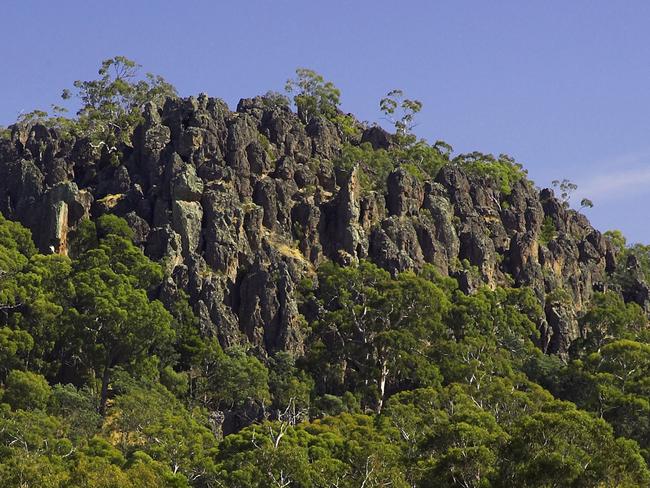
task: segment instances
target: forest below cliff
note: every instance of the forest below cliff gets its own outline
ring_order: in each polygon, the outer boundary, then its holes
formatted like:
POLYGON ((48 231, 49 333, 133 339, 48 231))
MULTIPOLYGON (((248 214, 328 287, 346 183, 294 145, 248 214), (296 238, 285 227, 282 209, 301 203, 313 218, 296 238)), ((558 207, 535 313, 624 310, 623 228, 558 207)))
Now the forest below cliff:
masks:
POLYGON ((571 204, 571 182, 558 183, 556 192, 536 187, 520 164, 507 155, 455 154, 447 143, 419 140, 411 131, 421 104, 395 89, 379 102, 392 131, 341 112, 338 89, 313 71, 300 69, 287 84, 287 96, 275 92, 242 101, 232 112, 223 101, 203 95, 181 99, 162 77, 141 74, 133 61, 119 57, 104 61, 96 80, 79 81, 62 95, 77 113, 31 111, 0 133, 0 482, 6 487, 364 487, 642 487, 650 485, 650 287, 650 246, 628 245, 620 231, 599 232, 571 204))

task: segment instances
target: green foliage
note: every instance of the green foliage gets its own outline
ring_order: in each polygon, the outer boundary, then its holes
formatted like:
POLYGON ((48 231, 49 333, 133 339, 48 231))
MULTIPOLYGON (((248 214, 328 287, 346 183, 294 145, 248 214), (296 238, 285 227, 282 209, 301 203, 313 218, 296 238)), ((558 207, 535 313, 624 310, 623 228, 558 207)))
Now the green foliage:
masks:
POLYGON ((290 105, 290 101, 287 96, 281 93, 274 91, 268 91, 262 98, 263 104, 265 109, 269 110, 280 109, 288 109, 290 105))
POLYGON ((496 183, 500 192, 506 196, 510 195, 513 185, 519 181, 526 179, 527 171, 523 168, 521 164, 517 163, 509 156, 502 154, 496 159, 493 155, 477 152, 457 156, 452 162, 460 166, 468 172, 468 173, 491 179, 496 183))
POLYGON ((103 412, 106 402, 111 370, 116 365, 146 357, 155 346, 173 341, 172 317, 159 301, 150 301, 145 289, 138 287, 151 284, 150 268, 143 257, 142 261, 131 263, 129 258, 139 257, 138 252, 134 250, 130 256, 112 253, 114 243, 117 249, 130 249, 126 241, 114 235, 108 235, 111 242, 96 249, 89 250, 80 257, 72 282, 75 289, 68 314, 72 327, 80 341, 82 359, 88 364, 92 364, 97 376, 103 378, 99 410, 103 412), (138 273, 132 276, 126 275, 129 271, 138 273))
MULTIPOLYGON (((141 65, 123 56, 117 56, 103 61, 98 72, 99 79, 84 81, 80 80, 74 81, 75 95, 81 104, 72 130, 77 135, 90 138, 94 143, 104 145, 109 149, 121 143, 129 145, 132 131, 142 120, 142 107, 148 102, 160 103, 167 97, 176 96, 176 90, 161 77, 150 73, 141 76, 139 72, 141 65)), ((67 88, 61 96, 65 101, 74 95, 67 88)))
MULTIPOLYGON (((579 317, 581 339, 575 342, 568 357, 546 356, 533 345, 545 313, 530 288, 481 288, 471 295, 461 293, 454 279, 442 276, 432 267, 392 275, 368 262, 344 267, 325 262, 314 277, 301 284, 301 306, 306 318, 304 351, 264 353, 241 345, 223 349, 215 339, 205 338, 183 292, 165 294, 165 305, 155 299, 163 279, 162 269, 133 244, 131 230, 122 219, 106 216, 82 223, 72 242, 72 258, 37 254, 26 230, 0 217, 0 394, 0 476, 3 486, 102 487, 261 487, 275 486, 356 488, 360 486, 429 487, 648 486, 650 451, 650 348, 647 316, 639 306, 624 301, 615 287, 594 295, 579 317)), ((621 283, 644 276, 650 254, 644 246, 625 247, 623 235, 609 234, 620 254, 632 264, 619 269, 621 283)), ((397 154, 350 146, 343 163, 350 168, 364 159, 391 172, 397 154)), ((559 287, 545 298, 547 304, 571 302, 571 294, 559 287)), ((469 261, 457 266, 472 272, 469 261)))
POLYGON ((386 180, 389 174, 394 168, 394 162, 388 151, 381 149, 375 151, 369 143, 364 143, 358 146, 347 144, 343 146, 340 156, 336 163, 341 168, 349 171, 358 166, 361 186, 368 191, 376 191, 381 192, 385 191, 386 180))
POLYGON ((554 240, 557 234, 557 230, 555 224, 551 216, 545 216, 540 231, 539 238, 539 242, 543 245, 547 246, 552 240, 554 240))
POLYGON ((5 274, 16 269, 16 260, 19 263, 25 260, 18 255, 29 258, 36 253, 36 249, 32 241, 31 232, 16 222, 9 221, 0 214, 0 248, 2 252, 0 255, 0 268, 5 274))
POLYGON ((298 111, 299 117, 306 123, 315 117, 322 116, 330 120, 334 121, 339 113, 338 107, 340 103, 340 91, 332 82, 324 80, 323 76, 310 69, 304 68, 298 68, 294 79, 287 80, 285 87, 286 92, 291 95, 298 111))
MULTIPOLYGON (((647 461, 650 456, 650 422, 650 404, 648 400, 650 393, 646 380, 650 367, 650 346, 646 343, 626 339, 618 340, 610 338, 602 342, 602 346, 595 352, 584 351, 584 360, 575 360, 567 365, 557 364, 546 372, 542 380, 556 396, 573 402, 580 408, 593 412, 606 421, 613 429, 615 434, 638 442, 647 461)), ((597 347, 593 342, 587 341, 586 347, 597 347)), ((598 308, 608 308, 607 304, 601 304, 598 308)), ((620 322, 620 314, 616 314, 615 320, 620 322)), ((604 297, 600 300, 608 300, 604 297)))
MULTIPOLYGON (((18 296, 25 304, 7 317, 7 325, 21 328, 20 332, 4 332, 8 352, 29 349, 31 336, 35 345, 31 351, 31 364, 42 366, 42 371, 48 376, 56 376, 60 368, 76 369, 80 377, 100 378, 101 387, 98 403, 102 411, 107 400, 112 368, 120 364, 135 365, 155 350, 174 343, 174 319, 159 301, 151 301, 147 293, 162 281, 162 269, 152 262, 124 236, 130 236, 130 230, 123 220, 112 217, 103 217, 96 226, 92 223, 82 224, 78 248, 79 257, 72 263, 64 257, 34 255, 28 263, 23 256, 24 267, 12 287, 15 302, 18 296)), ((31 252, 31 248, 22 246, 26 252, 31 252)), ((6 245, 8 250, 19 247, 6 245)))
POLYGON ((70 255, 74 257, 82 254, 90 249, 97 247, 99 243, 97 233, 97 228, 95 222, 89 219, 85 219, 80 222, 75 230, 71 235, 69 250, 70 255))
MULTIPOLYGON (((26 113, 22 113, 17 119, 17 123, 21 125, 33 125, 38 124, 48 128, 57 130, 60 136, 64 140, 70 140, 74 134, 75 126, 75 120, 67 116, 67 109, 55 105, 51 105, 51 112, 40 110, 35 110, 26 113)), ((9 136, 12 134, 9 132, 9 136)))
POLYGON ((13 330, 8 327, 2 327, 0 330, 0 377, 4 378, 11 369, 24 365, 24 359, 33 347, 33 339, 28 333, 22 330, 13 330))
POLYGON ((359 145, 345 144, 342 148, 339 156, 335 163, 340 168, 350 171, 355 167, 359 167, 359 177, 362 188, 367 191, 385 192, 388 175, 398 167, 402 167, 411 175, 422 181, 435 178, 440 169, 448 162, 448 156, 437 146, 431 146, 421 140, 405 146, 392 146, 389 150, 381 149, 374 150, 368 142, 359 145))
POLYGON ((348 114, 338 113, 333 119, 332 121, 341 132, 347 139, 356 141, 360 138, 362 131, 363 125, 356 120, 352 114, 348 114))
POLYGON ((20 409, 24 410, 41 409, 45 408, 52 393, 51 388, 47 381, 43 376, 27 371, 13 370, 7 375, 2 401, 9 404, 14 409, 20 409))
POLYGON ((41 411, 22 411, 10 412, 5 410, 0 413, 0 474, 3 486, 20 488, 25 486, 54 487, 129 487, 167 486, 182 487, 189 486, 184 476, 180 473, 174 474, 169 466, 155 460, 141 452, 137 452, 127 458, 104 438, 94 437, 84 445, 74 444, 65 435, 65 428, 59 418, 48 415, 41 411))
POLYGON ((545 410, 523 418, 513 431, 511 439, 506 449, 505 458, 511 462, 500 473, 499 486, 522 486, 531 487, 564 486, 643 486, 650 482, 650 475, 639 454, 638 447, 633 444, 615 440, 611 428, 601 419, 597 419, 585 412, 577 410, 571 405, 558 403, 545 410))
POLYGON ((170 392, 160 385, 135 384, 128 387, 126 391, 116 397, 110 408, 104 427, 107 431, 117 436, 121 452, 129 456, 144 453, 152 459, 172 467, 174 473, 180 472, 189 480, 198 485, 209 484, 215 475, 215 469, 212 457, 216 452, 216 439, 206 425, 207 421, 201 410, 188 411, 170 392))
POLYGON ((278 352, 271 358, 269 368, 269 388, 272 398, 272 407, 275 412, 284 412, 288 409, 298 417, 304 417, 310 406, 310 394, 314 385, 314 381, 304 371, 300 371, 296 366, 294 357, 290 354, 286 352, 278 352))
MULTIPOLYGON (((333 123, 347 139, 358 140, 361 134, 361 124, 350 114, 343 114, 339 108, 340 102, 340 90, 331 82, 325 80, 323 76, 310 69, 298 68, 296 72, 296 77, 288 80, 285 85, 285 90, 292 98, 300 118, 305 123, 309 123, 313 118, 323 117, 333 123)), ((267 94, 264 101, 271 106, 286 106, 288 102, 287 98, 278 94, 267 94)))
POLYGON ((416 100, 405 98, 403 91, 399 89, 394 89, 387 93, 385 97, 380 100, 380 110, 390 122, 395 126, 397 142, 399 146, 406 146, 415 143, 416 139, 411 132, 414 126, 414 117, 422 110, 422 103, 416 100))
POLYGON ((216 341, 211 341, 207 346, 199 362, 201 370, 200 376, 196 379, 194 396, 207 406, 241 412, 254 405, 262 406, 270 404, 269 380, 268 369, 256 358, 246 354, 244 349, 233 347, 224 352, 216 341))
POLYGON ((626 248, 627 242, 625 237, 620 230, 611 230, 604 233, 604 234, 610 241, 613 246, 614 250, 619 253, 623 252, 626 248))
POLYGON ((264 134, 260 133, 258 135, 258 141, 261 145, 268 157, 272 160, 278 159, 277 158, 276 150, 269 140, 264 134))
POLYGON ((448 306, 448 300, 444 293, 432 283, 411 273, 403 273, 394 281, 387 272, 363 261, 358 267, 342 267, 326 264, 319 271, 319 287, 316 293, 319 307, 322 311, 315 326, 313 339, 314 349, 308 360, 309 367, 318 372, 317 388, 324 393, 335 393, 353 389, 364 393, 362 405, 381 411, 383 403, 389 393, 410 387, 437 385, 440 381, 440 374, 437 367, 426 359, 435 338, 445 336, 442 318, 448 306))
POLYGON ((46 488, 57 488, 67 481, 67 474, 64 467, 61 463, 53 462, 49 457, 42 455, 29 453, 25 455, 14 455, 4 460, 0 467, 0 476, 3 481, 4 486, 8 488, 21 488, 27 486, 41 487, 46 488))
MULTIPOLYGON (((569 208, 570 202, 571 197, 578 187, 576 184, 567 179, 563 179, 562 181, 558 180, 552 181, 552 185, 558 193, 558 197, 560 201, 565 208, 569 208)), ((589 198, 581 198, 579 210, 586 208, 593 208, 594 204, 589 198)))
POLYGON ((212 378, 211 386, 219 404, 232 407, 237 406, 242 406, 249 402, 268 403, 270 399, 270 395, 268 391, 268 372, 259 360, 246 354, 243 350, 232 348, 217 356, 214 367, 217 373, 212 378))
POLYGON ((627 267, 629 257, 633 256, 635 261, 638 263, 638 270, 645 281, 650 281, 650 245, 635 244, 628 247, 625 251, 619 258, 619 262, 624 263, 627 267))
POLYGON ((585 368, 600 398, 598 405, 583 405, 591 409, 597 407, 605 419, 613 425, 617 434, 637 440, 645 450, 650 447, 650 425, 647 421, 650 417, 650 389, 647 382, 647 376, 650 371, 650 345, 628 340, 619 340, 603 346, 599 352, 591 355, 586 362, 585 368))
MULTIPOLYGON (((179 367, 185 370, 191 369, 192 365, 197 364, 200 358, 208 347, 200 332, 198 318, 195 316, 189 303, 187 294, 180 289, 169 301, 167 308, 172 317, 172 325, 175 335, 175 342, 172 344, 168 344, 168 351, 161 350, 161 357, 168 359, 163 363, 169 365, 169 361, 176 361, 179 367)), ((174 380, 175 383, 179 380, 174 380)))
POLYGON ((543 315, 539 303, 532 292, 527 289, 507 289, 499 288, 493 291, 483 287, 480 291, 471 297, 457 292, 454 297, 454 304, 449 313, 447 322, 453 331, 456 341, 445 344, 440 361, 445 377, 452 381, 466 382, 479 387, 493 376, 511 377, 514 373, 514 368, 519 368, 535 351, 531 338, 538 335, 537 326, 543 315))
POLYGON ((608 277, 608 282, 618 291, 625 293, 634 293, 634 290, 639 280, 650 282, 650 246, 637 243, 632 245, 627 245, 627 241, 620 231, 609 231, 604 234, 609 239, 617 255, 616 264, 616 268, 608 277))
POLYGON ((593 208, 594 204, 593 203, 590 199, 586 198, 582 198, 580 202, 580 209, 587 208, 593 208))
MULTIPOLYGON (((57 130, 62 139, 87 138, 97 153, 96 156, 103 156, 113 165, 120 165, 122 145, 130 146, 132 133, 136 126, 143 121, 142 109, 146 103, 151 102, 160 104, 168 97, 176 97, 176 90, 160 76, 149 73, 142 75, 139 64, 123 56, 117 56, 103 61, 98 72, 99 78, 85 81, 80 80, 74 81, 74 90, 66 89, 62 92, 62 100, 73 100, 72 106, 78 110, 74 118, 67 116, 68 108, 53 105, 51 111, 36 110, 21 115, 17 122, 24 125, 40 124, 57 130)), ((10 131, 1 130, 0 137, 4 139, 10 137, 10 131)))
POLYGON ((338 396, 326 393, 318 397, 313 401, 310 412, 311 418, 320 418, 328 416, 335 416, 344 413, 361 413, 361 408, 358 400, 350 391, 346 391, 342 396, 338 396))
POLYGON ((404 454, 412 486, 434 487, 439 486, 489 486, 489 480, 496 472, 499 447, 504 444, 507 434, 498 424, 493 415, 483 409, 458 387, 451 387, 444 390, 427 389, 410 391, 398 394, 391 399, 387 408, 387 416, 390 421, 402 434, 405 446, 404 454))
POLYGON ((449 155, 444 147, 438 143, 432 146, 427 143, 423 140, 415 141, 408 144, 399 144, 392 148, 390 152, 395 166, 400 166, 407 170, 410 174, 420 180, 434 179, 441 168, 445 165, 449 163, 449 155))
POLYGON ((559 193, 559 198, 563 205, 568 208, 570 203, 570 199, 572 195, 578 188, 576 184, 567 179, 563 179, 562 181, 558 180, 553 180, 552 185, 559 193))
POLYGON ((557 287, 550 292, 546 296, 546 303, 551 304, 557 304, 567 306, 571 306, 573 299, 571 293, 566 289, 561 287, 557 287))
POLYGON ((125 220, 112 214, 105 214, 98 218, 96 222, 95 221, 97 235, 98 239, 102 239, 111 234, 129 240, 133 240, 133 231, 125 220))
POLYGON ((392 164, 392 168, 401 167, 419 180, 433 179, 444 165, 449 164, 449 157, 452 150, 451 146, 439 140, 433 145, 429 145, 426 141, 418 139, 411 131, 415 125, 414 118, 422 109, 422 105, 420 101, 406 98, 401 90, 396 89, 389 92, 380 102, 380 109, 385 116, 394 126, 396 131, 393 137, 393 143, 388 152, 392 164))
POLYGON ((224 486, 253 487, 284 486, 314 487, 325 486, 337 486, 344 488, 387 485, 402 488, 408 487, 403 470, 399 463, 399 447, 391 443, 382 426, 377 426, 370 416, 344 414, 336 417, 329 417, 309 424, 291 425, 275 422, 250 427, 224 439, 217 458, 219 464, 220 480, 224 486))
POLYGON ((595 293, 590 307, 580 320, 582 335, 584 339, 576 344, 576 348, 590 352, 597 351, 609 341, 617 339, 636 339, 648 329, 648 318, 639 305, 635 303, 625 303, 619 294, 611 292, 605 293, 595 293))
POLYGON ((49 402, 47 411, 52 415, 60 418, 65 430, 67 437, 72 441, 78 444, 83 444, 100 432, 99 431, 101 424, 101 417, 97 412, 95 399, 92 391, 89 387, 77 388, 70 384, 65 385, 57 384, 52 387, 52 394, 49 402))

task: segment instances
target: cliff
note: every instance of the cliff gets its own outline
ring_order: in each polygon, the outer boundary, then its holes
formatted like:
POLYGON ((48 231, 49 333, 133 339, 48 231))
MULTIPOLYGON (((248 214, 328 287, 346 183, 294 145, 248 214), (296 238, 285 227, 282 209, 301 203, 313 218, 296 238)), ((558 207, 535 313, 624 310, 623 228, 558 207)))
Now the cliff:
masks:
MULTIPOLYGON (((303 338, 298 303, 299 283, 326 259, 349 265, 365 258, 394 273, 432 263, 442 274, 457 278, 463 291, 470 293, 481 285, 531 286, 546 310, 546 323, 539 323, 542 350, 563 354, 581 333, 576 318, 595 292, 603 290, 617 263, 612 244, 581 214, 568 208, 547 189, 541 191, 525 178, 515 183, 507 195, 491 177, 464 171, 461 165, 446 164, 433 180, 416 177, 400 166, 389 174, 382 191, 367 189, 361 182, 359 166, 344 170, 337 162, 342 145, 367 142, 377 149, 390 147, 391 135, 376 127, 364 128, 361 138, 347 135, 322 117, 306 125, 288 108, 263 97, 241 100, 234 113, 220 100, 203 96, 168 100, 163 107, 147 104, 143 123, 135 130, 130 146, 121 147, 118 165, 110 155, 119 148, 96 148, 87 139, 71 140, 42 125, 14 125, 10 139, 0 142, 0 213, 29 227, 41 252, 73 253, 74 230, 82 219, 113 213, 125 218, 136 233, 136 241, 152 259, 163 261, 168 278, 159 292, 163 300, 179 287, 187 292, 205 333, 217 335, 224 346, 249 341, 262 353, 280 350, 301 351, 303 338), (542 236, 545 222, 554 224, 551 239, 542 236)), ((648 288, 639 278, 626 298, 647 306, 648 288)))

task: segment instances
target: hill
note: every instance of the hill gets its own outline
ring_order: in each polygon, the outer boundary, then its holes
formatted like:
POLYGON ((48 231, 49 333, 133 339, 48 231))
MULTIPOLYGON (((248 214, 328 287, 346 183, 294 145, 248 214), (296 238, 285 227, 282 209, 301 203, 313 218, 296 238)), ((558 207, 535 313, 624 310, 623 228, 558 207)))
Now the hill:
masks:
POLYGON ((650 373, 648 251, 643 245, 628 249, 619 233, 602 234, 562 196, 537 188, 513 158, 476 153, 454 156, 449 145, 416 140, 409 127, 420 106, 395 90, 381 104, 395 122, 394 134, 339 111, 337 88, 305 69, 290 84, 297 110, 277 93, 240 101, 234 112, 222 101, 205 95, 179 99, 161 78, 109 77, 107 65, 100 85, 75 85, 89 97, 75 119, 35 114, 6 129, 0 141, 0 351, 2 360, 1 475, 12 486, 405 486, 647 486, 650 480, 650 404, 646 376, 650 373))

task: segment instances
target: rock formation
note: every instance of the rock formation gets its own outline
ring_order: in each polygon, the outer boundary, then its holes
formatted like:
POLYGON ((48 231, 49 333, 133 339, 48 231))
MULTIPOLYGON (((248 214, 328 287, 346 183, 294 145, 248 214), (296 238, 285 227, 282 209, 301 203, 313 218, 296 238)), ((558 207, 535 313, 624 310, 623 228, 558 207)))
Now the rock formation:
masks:
MULTIPOLYGON (((509 195, 503 195, 493 180, 466 173, 456 165, 446 165, 432 181, 422 181, 399 167, 388 176, 384 194, 362 188, 357 168, 345 171, 335 164, 342 144, 366 141, 376 147, 389 147, 392 136, 376 126, 365 130, 359 141, 346 136, 329 121, 320 118, 305 126, 291 110, 261 97, 242 100, 232 113, 222 101, 204 96, 168 100, 162 108, 149 103, 144 110, 145 122, 134 131, 132 146, 122 148, 121 164, 115 166, 106 147, 99 153, 87 140, 68 141, 43 125, 13 126, 11 140, 0 142, 0 212, 30 228, 41 252, 69 253, 70 236, 81 219, 111 212, 125 218, 135 232, 135 240, 150 257, 163 263, 168 278, 160 293, 165 296, 179 286, 187 292, 205 333, 216 335, 224 345, 249 341, 263 353, 282 349, 300 351, 304 333, 296 299, 301 279, 314 276, 314 268, 327 259, 346 265, 367 258, 393 273, 432 264, 443 274, 456 277, 464 291, 470 293, 481 285, 531 286, 546 309, 547 322, 539 325, 542 334, 541 345, 548 352, 564 353, 579 333, 576 317, 616 265, 612 245, 581 214, 568 209, 547 190, 540 191, 527 181, 517 181, 509 195), (539 234, 545 217, 551 219, 557 231, 555 238, 544 244, 539 234), (571 300, 557 300, 552 292, 563 289, 571 300)), ((625 299, 648 302, 648 288, 641 280, 635 292, 628 293, 625 299)))

